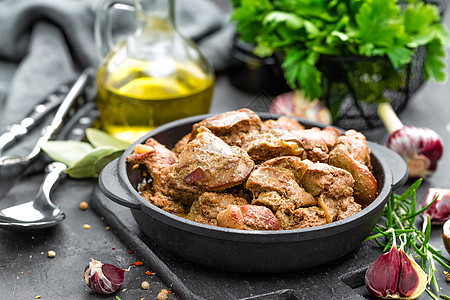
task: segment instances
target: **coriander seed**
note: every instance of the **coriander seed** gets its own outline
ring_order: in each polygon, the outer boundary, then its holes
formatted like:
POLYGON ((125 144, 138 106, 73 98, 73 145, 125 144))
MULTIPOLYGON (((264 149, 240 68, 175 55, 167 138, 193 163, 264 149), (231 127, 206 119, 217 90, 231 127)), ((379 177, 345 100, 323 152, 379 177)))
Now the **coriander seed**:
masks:
POLYGON ((145 281, 143 281, 141 285, 141 288, 145 290, 147 290, 151 287, 150 286, 149 282, 145 281))
POLYGON ((82 201, 80 204, 80 209, 82 210, 86 210, 88 207, 88 203, 86 201, 82 201))

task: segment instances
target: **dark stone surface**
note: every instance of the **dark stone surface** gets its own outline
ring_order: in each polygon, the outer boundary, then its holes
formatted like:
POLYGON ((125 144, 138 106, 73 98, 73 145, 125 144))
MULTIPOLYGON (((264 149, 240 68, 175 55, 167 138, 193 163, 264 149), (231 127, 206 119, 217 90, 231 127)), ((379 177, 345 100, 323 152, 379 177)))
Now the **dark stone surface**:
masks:
MULTIPOLYGON (((317 269, 286 274, 266 275, 235 274, 202 268, 180 260, 154 245, 141 233, 128 210, 107 200, 100 194, 96 193, 96 180, 78 180, 67 178, 54 191, 52 198, 66 213, 66 220, 54 228, 42 231, 18 233, 0 230, 0 299, 33 299, 39 295, 44 299, 118 299, 155 299, 158 292, 163 288, 171 289, 181 295, 212 299, 372 299, 363 285, 363 274, 368 265, 381 254, 381 250, 369 242, 363 243, 360 248, 340 260, 317 269), (92 258, 110 263, 122 268, 127 268, 135 261, 144 261, 144 266, 133 266, 125 275, 125 281, 120 291, 110 296, 98 295, 90 291, 82 279, 84 268, 92 258), (87 201, 91 206, 85 211, 79 210, 80 201, 87 201), (141 290, 140 285, 146 279, 150 284, 150 290, 141 290), (47 250, 55 250, 56 258, 47 258, 47 250), (145 271, 155 271, 156 275, 146 276, 145 271), (83 224, 89 224, 92 228, 84 229, 83 224)), ((450 93, 450 83, 440 84, 429 82, 414 95, 400 117, 405 124, 433 128, 444 139, 444 149, 450 148, 450 105, 447 98, 450 93)), ((231 87, 226 76, 220 75, 217 79, 214 99, 211 112, 216 113, 243 107, 257 108, 266 107, 272 98, 265 93, 246 94, 231 87)), ((7 196, 0 201, 1 208, 27 201, 33 197, 44 174, 36 173, 26 176, 13 187, 7 196)), ((430 187, 450 188, 450 156, 447 150, 440 161, 437 172, 424 181, 418 191, 417 198, 421 201, 430 187)), ((369 140, 384 143, 388 135, 384 128, 364 132, 369 140)), ((450 258, 443 248, 440 226, 433 226, 431 244, 442 250, 445 257, 450 258)), ((450 283, 445 282, 444 269, 438 264, 437 277, 442 294, 450 295, 450 283)), ((425 292, 419 299, 432 299, 425 292)), ((168 299, 176 298, 173 292, 168 299)), ((448 13, 445 21, 449 24, 448 13)))

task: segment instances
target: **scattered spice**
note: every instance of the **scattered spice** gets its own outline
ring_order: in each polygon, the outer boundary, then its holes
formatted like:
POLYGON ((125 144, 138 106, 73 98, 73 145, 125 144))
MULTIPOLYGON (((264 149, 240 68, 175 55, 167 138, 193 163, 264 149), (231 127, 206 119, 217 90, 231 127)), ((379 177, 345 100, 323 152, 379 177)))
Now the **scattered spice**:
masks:
POLYGON ((83 227, 85 229, 89 229, 92 227, 88 224, 84 224, 83 227))
POLYGON ((168 296, 169 292, 168 290, 164 289, 163 289, 158 293, 157 298, 157 300, 166 300, 168 296))
POLYGON ((150 276, 150 275, 154 274, 150 271, 146 271, 145 274, 150 276))
POLYGON ((31 271, 28 271, 29 274, 31 274, 31 271))
POLYGON ((41 296, 39 295, 34 298, 36 299, 41 299, 41 296))
POLYGON ((82 201, 80 204, 80 209, 82 210, 86 210, 88 207, 88 203, 86 201, 82 201))
POLYGON ((112 250, 115 250, 117 248, 113 247, 112 246, 112 250))
POLYGON ((47 256, 50 258, 54 258, 56 256, 56 252, 51 250, 50 249, 47 253, 47 256))
POLYGON ((449 273, 446 271, 444 271, 444 272, 446 279, 447 282, 450 282, 450 273, 449 273))
POLYGON ((143 281, 141 285, 141 288, 145 290, 147 290, 151 287, 150 286, 149 282, 145 281, 143 281))
POLYGON ((134 265, 139 266, 143 265, 143 262, 141 261, 136 261, 132 263, 131 262, 130 266, 134 265))
POLYGON ((104 229, 109 230, 110 228, 110 226, 108 226, 104 229))
POLYGON ((132 250, 129 250, 130 255, 131 254, 134 254, 136 252, 132 250))

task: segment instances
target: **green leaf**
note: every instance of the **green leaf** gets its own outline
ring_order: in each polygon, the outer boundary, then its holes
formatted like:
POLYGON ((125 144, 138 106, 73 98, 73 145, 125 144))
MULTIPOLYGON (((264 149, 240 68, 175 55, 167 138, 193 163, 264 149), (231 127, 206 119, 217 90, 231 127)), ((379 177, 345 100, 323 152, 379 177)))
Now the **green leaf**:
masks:
POLYGON ((54 160, 63 163, 69 167, 73 165, 88 153, 93 150, 93 146, 86 142, 68 141, 50 141, 41 146, 41 149, 54 160))
POLYGON ((295 14, 283 12, 281 11, 275 11, 266 15, 266 16, 263 21, 263 25, 267 25, 271 23, 271 26, 276 26, 280 24, 278 23, 285 23, 289 28, 294 29, 298 29, 302 27, 303 25, 303 21, 300 17, 295 15, 295 14))
POLYGON ((405 47, 401 46, 395 46, 387 50, 387 55, 389 58, 394 68, 398 68, 403 65, 408 64, 411 60, 412 54, 413 56, 413 51, 405 47))
POLYGON ((95 147, 105 146, 109 146, 114 147, 118 149, 126 149, 130 144, 114 137, 103 131, 93 128, 88 128, 85 133, 87 138, 91 144, 95 147))
POLYGON ((100 157, 94 162, 94 166, 96 174, 99 174, 104 167, 112 161, 118 157, 123 153, 123 150, 117 150, 113 152, 100 157))
MULTIPOLYGON (((95 148, 88 153, 78 161, 67 169, 66 172, 70 177, 75 178, 81 178, 98 177, 98 166, 96 169, 96 162, 103 157, 112 155, 113 153, 118 152, 116 148, 108 146, 100 146, 102 147, 95 148)), ((100 163, 104 165, 104 162, 100 163)))
MULTIPOLYGON (((359 35, 362 45, 369 43, 377 46, 390 47, 394 45, 396 37, 402 34, 402 28, 399 17, 400 12, 395 0, 367 0, 362 4, 358 13, 354 18, 359 29, 359 35)), ((366 55, 368 53, 362 53, 366 55)))
POLYGON ((405 9, 403 17, 403 22, 405 27, 405 31, 409 34, 414 35, 419 33, 429 28, 430 24, 440 20, 439 12, 435 5, 427 5, 422 2, 416 2, 408 5, 405 9))
POLYGON ((446 53, 440 43, 436 41, 434 41, 426 45, 426 51, 427 53, 425 61, 425 67, 424 71, 425 75, 425 79, 428 80, 431 76, 438 82, 444 82, 447 77, 445 60, 446 56, 446 53))
POLYGON ((321 86, 321 72, 317 69, 316 65, 318 57, 313 53, 308 55, 304 52, 292 51, 288 52, 283 63, 283 67, 285 70, 286 81, 292 86, 304 90, 306 98, 313 99, 319 97, 322 91, 321 86))

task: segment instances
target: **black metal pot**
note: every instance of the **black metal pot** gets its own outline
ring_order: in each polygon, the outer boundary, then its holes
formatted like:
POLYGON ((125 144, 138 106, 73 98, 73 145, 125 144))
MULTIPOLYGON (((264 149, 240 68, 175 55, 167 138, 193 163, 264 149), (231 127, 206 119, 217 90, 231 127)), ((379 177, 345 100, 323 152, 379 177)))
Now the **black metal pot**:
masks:
MULTIPOLYGON (((379 218, 391 192, 405 183, 408 172, 406 164, 398 154, 387 148, 374 143, 368 142, 372 155, 373 172, 378 182, 378 196, 370 205, 351 217, 325 225, 303 229, 272 231, 245 231, 211 226, 198 223, 170 214, 151 204, 137 193, 136 185, 143 180, 139 170, 133 170, 126 162, 126 157, 130 155, 137 143, 144 143, 150 136, 170 148, 182 137, 191 130, 193 124, 212 115, 201 115, 172 122, 157 128, 135 142, 118 158, 105 167, 99 176, 99 185, 103 193, 113 201, 130 208, 136 222, 148 237, 167 250, 194 263, 236 272, 261 273, 281 272, 309 268, 324 264, 341 257, 358 247, 371 231, 379 218)), ((321 128, 325 125, 305 120, 298 120, 307 127, 317 126, 321 128)), ((279 116, 260 113, 261 119, 277 118, 279 116)))

